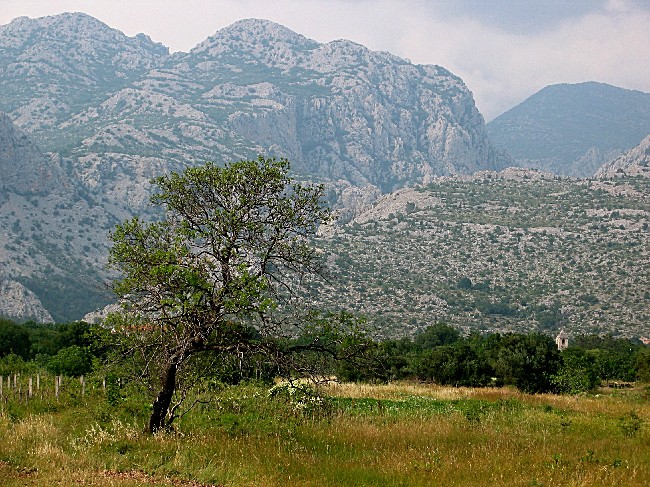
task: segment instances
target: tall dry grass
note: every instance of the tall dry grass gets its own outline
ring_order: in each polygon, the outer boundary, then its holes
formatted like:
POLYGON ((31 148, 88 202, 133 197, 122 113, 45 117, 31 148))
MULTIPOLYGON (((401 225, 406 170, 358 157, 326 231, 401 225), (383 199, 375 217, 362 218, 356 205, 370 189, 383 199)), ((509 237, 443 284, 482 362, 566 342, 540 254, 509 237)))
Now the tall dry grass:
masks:
POLYGON ((107 417, 101 397, 18 418, 0 413, 0 477, 2 485, 105 485, 128 486, 152 485, 305 486, 360 486, 569 485, 592 486, 612 485, 629 486, 650 485, 650 407, 644 391, 584 397, 521 394, 511 389, 454 388, 405 383, 382 385, 337 384, 328 386, 326 391, 333 398, 324 414, 303 415, 289 400, 269 398, 263 388, 253 386, 224 390, 214 403, 185 418, 176 433, 148 436, 141 432, 143 417, 107 417))

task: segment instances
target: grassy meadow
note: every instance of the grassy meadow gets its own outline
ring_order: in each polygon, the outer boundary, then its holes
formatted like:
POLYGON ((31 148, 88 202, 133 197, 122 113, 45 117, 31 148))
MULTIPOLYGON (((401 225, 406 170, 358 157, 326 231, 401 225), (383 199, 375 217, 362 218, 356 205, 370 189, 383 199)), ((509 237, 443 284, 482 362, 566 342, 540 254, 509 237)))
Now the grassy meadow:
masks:
POLYGON ((591 486, 650 486, 650 405, 648 389, 600 390, 598 394, 578 396, 526 395, 509 388, 454 388, 404 382, 384 385, 331 384, 322 388, 320 397, 304 394, 300 388, 254 384, 214 387, 210 401, 197 402, 191 412, 180 419, 173 432, 151 436, 143 433, 149 409, 146 397, 131 384, 112 396, 90 380, 82 396, 78 383, 71 382, 58 398, 37 395, 27 402, 6 390, 0 401, 0 483, 4 486, 96 485, 131 486, 167 485, 172 486, 445 486, 468 485, 549 486, 568 485, 591 486))

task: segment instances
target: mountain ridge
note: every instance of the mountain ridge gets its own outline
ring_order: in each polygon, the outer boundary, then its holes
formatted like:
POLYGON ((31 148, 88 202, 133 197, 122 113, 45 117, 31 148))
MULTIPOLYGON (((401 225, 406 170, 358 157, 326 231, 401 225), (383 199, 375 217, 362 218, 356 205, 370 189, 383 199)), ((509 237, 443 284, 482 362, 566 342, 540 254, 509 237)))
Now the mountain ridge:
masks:
MULTIPOLYGON (((42 194, 16 192, 14 186, 0 188, 0 279, 8 283, 6 296, 35 296, 44 312, 56 321, 76 319, 111 300, 104 283, 112 278, 104 268, 108 252, 108 233, 117 223, 134 215, 152 218, 150 178, 208 161, 222 162, 266 156, 287 157, 292 163, 293 176, 302 181, 318 181, 326 184, 328 199, 349 228, 366 224, 358 219, 383 193, 396 198, 419 191, 412 188, 469 179, 481 181, 504 177, 524 181, 540 179, 539 172, 514 169, 496 173, 513 162, 492 145, 470 91, 460 78, 437 65, 417 65, 389 53, 373 51, 353 42, 339 39, 322 45, 272 22, 249 19, 221 29, 187 53, 171 53, 144 37, 128 37, 101 23, 72 15, 57 20, 98 29, 90 43, 57 45, 51 50, 40 40, 19 52, 37 52, 38 63, 2 47, 5 29, 0 28, 0 58, 8 62, 0 68, 0 110, 8 111, 6 128, 25 135, 23 161, 10 164, 34 164, 51 168, 53 176, 45 179, 42 194), (108 51, 94 47, 104 39, 114 39, 108 51), (81 74, 75 69, 66 70, 82 56, 84 65, 81 74), (97 57, 102 52, 119 62, 115 65, 97 57), (284 41, 271 45, 272 33, 276 31, 284 41), (52 59, 67 61, 50 67, 52 59)), ((405 215, 426 201, 419 199, 376 218, 402 225, 398 215, 405 215)), ((432 296, 440 311, 454 302, 432 296)), ((0 180, 11 172, 0 160, 0 180)), ((519 230, 508 230, 509 242, 519 230)))
POLYGON ((580 177, 592 177, 600 166, 634 146, 650 132, 650 94, 635 90, 630 90, 592 81, 572 84, 566 83, 547 86, 487 124, 486 129, 495 146, 508 151, 513 157, 516 165, 549 171, 559 174, 580 177))
POLYGON ((650 177, 650 133, 635 147, 627 151, 620 156, 603 165, 596 173, 596 177, 603 178, 608 178, 626 176, 641 176, 650 177))
POLYGON ((382 193, 407 185, 425 183, 438 175, 498 168, 504 159, 491 145, 485 133, 484 121, 463 81, 442 67, 415 65, 390 53, 372 51, 359 44, 344 40, 321 44, 275 23, 258 19, 243 20, 219 30, 187 53, 174 53, 143 35, 130 37, 85 14, 66 14, 36 19, 20 18, 0 28, 0 108, 40 151, 24 157, 52 170, 63 181, 47 187, 43 195, 21 195, 9 188, 1 189, 6 205, 0 210, 0 231, 4 232, 0 274, 34 292, 55 320, 78 318, 84 315, 63 310, 66 294, 76 287, 87 293, 87 312, 106 300, 102 285, 109 276, 102 267, 108 250, 107 232, 115 223, 135 215, 151 216, 149 179, 207 161, 224 162, 266 155, 289 158, 295 178, 326 183, 329 200, 347 220, 382 193), (78 270, 81 285, 73 287, 73 270, 78 270))

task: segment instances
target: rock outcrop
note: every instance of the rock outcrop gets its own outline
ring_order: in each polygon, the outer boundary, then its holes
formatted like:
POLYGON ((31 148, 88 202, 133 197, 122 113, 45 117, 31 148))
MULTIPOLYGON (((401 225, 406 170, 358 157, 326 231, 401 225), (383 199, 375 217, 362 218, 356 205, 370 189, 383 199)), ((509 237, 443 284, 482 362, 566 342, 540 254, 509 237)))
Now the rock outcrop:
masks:
POLYGON ((44 308, 42 304, 35 294, 23 285, 15 281, 0 279, 0 310, 0 316, 23 320, 31 320, 39 322, 48 323, 53 322, 51 315, 44 308))
POLYGON ((650 135, 648 135, 635 147, 626 152, 620 156, 603 165, 596 173, 596 177, 603 178, 607 178, 627 176, 639 176, 650 177, 650 135))

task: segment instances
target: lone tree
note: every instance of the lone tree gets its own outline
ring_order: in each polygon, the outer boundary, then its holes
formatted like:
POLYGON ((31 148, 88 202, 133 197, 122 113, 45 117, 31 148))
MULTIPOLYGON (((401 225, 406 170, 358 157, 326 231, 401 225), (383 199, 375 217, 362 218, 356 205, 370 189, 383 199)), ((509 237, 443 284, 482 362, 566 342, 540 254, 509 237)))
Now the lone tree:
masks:
POLYGON ((124 304, 124 310, 112 317, 114 326, 121 327, 122 335, 131 339, 141 353, 142 367, 159 378, 159 389, 154 401, 148 429, 151 433, 170 426, 179 404, 171 405, 182 369, 205 364, 205 356, 210 354, 254 352, 253 336, 257 337, 257 353, 264 342, 260 337, 277 335, 279 329, 272 315, 299 294, 303 276, 321 271, 317 251, 309 242, 319 223, 329 219, 329 210, 321 204, 322 186, 298 184, 288 176, 289 164, 286 160, 260 159, 236 162, 220 167, 211 163, 153 179, 159 191, 152 196, 151 201, 164 209, 164 217, 152 223, 145 223, 136 217, 118 226, 110 236, 113 244, 110 254, 110 264, 122 275, 113 288, 124 304), (193 362, 197 355, 204 358, 193 362))

